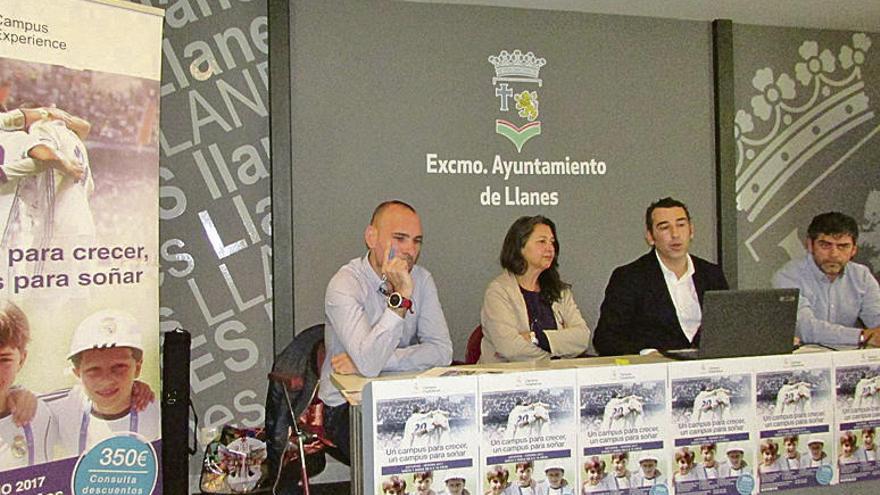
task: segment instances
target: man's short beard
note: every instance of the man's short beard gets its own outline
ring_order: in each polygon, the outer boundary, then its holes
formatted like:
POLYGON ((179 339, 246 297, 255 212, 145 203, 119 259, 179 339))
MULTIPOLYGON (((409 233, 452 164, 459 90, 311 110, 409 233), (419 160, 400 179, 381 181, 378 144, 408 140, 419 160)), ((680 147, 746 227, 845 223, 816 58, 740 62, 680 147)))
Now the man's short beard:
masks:
POLYGON ((406 261, 408 265, 408 271, 410 271, 411 272, 415 264, 415 260, 411 255, 405 254, 403 254, 398 255, 398 256, 406 261))

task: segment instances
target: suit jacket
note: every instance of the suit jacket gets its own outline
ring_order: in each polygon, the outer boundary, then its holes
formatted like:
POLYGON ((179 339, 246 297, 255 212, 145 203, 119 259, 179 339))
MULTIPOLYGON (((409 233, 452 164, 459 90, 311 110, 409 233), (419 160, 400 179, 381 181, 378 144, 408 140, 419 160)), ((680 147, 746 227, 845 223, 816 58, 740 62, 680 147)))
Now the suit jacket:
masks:
MULTIPOLYGON (((646 347, 664 350, 688 348, 691 344, 682 330, 656 254, 654 249, 636 260, 614 270, 607 286, 593 343, 600 355, 612 355, 635 354, 646 347)), ((728 284, 719 266, 695 256, 691 255, 694 265, 693 279, 699 301, 702 306, 705 290, 728 290, 728 284)))
MULTIPOLYGON (((489 284, 485 294, 481 312, 482 335, 480 363, 538 360, 547 360, 552 356, 537 346, 526 341, 519 336, 519 332, 530 331, 530 325, 526 304, 514 275, 505 270, 489 284)), ((545 330, 554 357, 576 357, 586 350, 590 341, 590 331, 575 302, 570 288, 562 291, 560 300, 551 305, 557 326, 556 330, 545 330)))

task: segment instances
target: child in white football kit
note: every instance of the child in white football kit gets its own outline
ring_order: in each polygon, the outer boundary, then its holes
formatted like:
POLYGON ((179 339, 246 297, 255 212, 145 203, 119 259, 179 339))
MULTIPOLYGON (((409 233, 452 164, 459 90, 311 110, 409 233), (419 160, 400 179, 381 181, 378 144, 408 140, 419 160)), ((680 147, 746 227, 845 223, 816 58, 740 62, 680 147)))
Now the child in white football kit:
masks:
POLYGON ((57 431, 52 417, 47 407, 42 401, 38 401, 35 415, 28 423, 21 425, 16 424, 10 410, 10 389, 14 383, 17 373, 22 369, 27 357, 27 345, 30 338, 29 324, 23 312, 13 303, 3 300, 0 304, 0 472, 46 462, 51 460, 53 448, 57 440, 57 431))
POLYGON ((31 244, 33 240, 30 223, 36 214, 33 202, 26 199, 30 190, 36 191, 38 178, 49 169, 56 169, 62 177, 70 177, 72 181, 82 178, 83 170, 80 165, 62 156, 54 147, 23 131, 0 131, 0 197, 0 229, 2 229, 2 246, 7 247, 14 244, 18 246, 31 244))
POLYGON ((706 421, 710 419, 709 413, 714 406, 714 400, 712 391, 709 390, 707 385, 701 383, 699 394, 694 398, 690 422, 694 423, 702 421, 706 421))
POLYGON ((550 416, 549 405, 539 401, 531 404, 529 419, 529 437, 535 437, 550 435, 550 416))
POLYGON ((39 195, 40 183, 52 176, 56 182, 78 183, 86 183, 82 160, 75 160, 62 151, 62 143, 39 133, 31 134, 30 130, 50 123, 72 136, 72 140, 80 144, 82 154, 85 150, 81 140, 88 132, 90 125, 82 119, 71 116, 62 110, 54 109, 21 109, 0 113, 0 187, 0 227, 3 231, 2 245, 7 246, 12 244, 23 245, 33 244, 34 225, 26 225, 37 221, 41 225, 47 225, 47 218, 36 218, 45 213, 44 201, 39 195), (14 229, 24 230, 17 233, 14 229))
POLYGON ((644 408, 643 403, 644 399, 637 395, 630 395, 625 398, 627 409, 627 413, 625 419, 625 426, 630 429, 639 427, 644 424, 643 417, 644 408))
POLYGON ((444 444, 448 442, 450 434, 449 413, 439 409, 435 409, 430 412, 433 429, 428 438, 428 446, 435 446, 444 444))
POLYGON ((59 154, 77 165, 83 172, 80 177, 72 177, 57 170, 40 176, 38 182, 38 192, 44 202, 41 221, 46 224, 46 230, 43 234, 52 238, 70 241, 63 247, 88 246, 95 242, 95 225, 91 208, 89 202, 95 188, 87 150, 81 139, 60 120, 42 120, 31 125, 29 133, 58 150, 59 154))
POLYGON ((101 310, 87 317, 76 329, 71 342, 68 356, 81 383, 81 391, 76 388, 62 399, 52 401, 48 404, 59 420, 59 429, 62 447, 67 455, 81 455, 104 439, 123 433, 135 433, 144 441, 150 442, 159 439, 161 431, 161 422, 159 406, 155 401, 139 412, 132 405, 132 388, 141 371, 143 360, 142 331, 134 317, 126 312, 117 310, 101 310))
POLYGON ((507 439, 522 438, 527 438, 529 431, 529 423, 531 408, 520 398, 515 399, 515 405, 508 414, 507 426, 505 430, 505 436, 507 439))
POLYGON ((868 377, 867 373, 863 373, 855 388, 852 406, 854 408, 874 408, 878 407, 878 386, 880 383, 880 377, 876 376, 868 377))
POLYGON ((401 446, 408 447, 423 447, 428 445, 428 438, 433 432, 434 427, 431 418, 431 413, 427 412, 422 412, 420 408, 416 408, 406 421, 401 446))
POLYGON ((602 429, 606 431, 621 428, 625 425, 625 417, 628 410, 626 406, 626 400, 621 397, 619 392, 615 392, 614 396, 605 404, 602 425, 602 429))

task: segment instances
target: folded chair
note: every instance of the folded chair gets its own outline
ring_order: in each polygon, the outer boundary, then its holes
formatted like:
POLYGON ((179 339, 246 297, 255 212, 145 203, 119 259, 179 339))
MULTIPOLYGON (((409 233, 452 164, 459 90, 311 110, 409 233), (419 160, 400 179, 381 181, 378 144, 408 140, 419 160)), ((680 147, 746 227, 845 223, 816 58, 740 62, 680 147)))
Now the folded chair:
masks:
POLYGON ((276 358, 269 380, 266 407, 267 456, 274 495, 309 495, 309 478, 322 472, 326 465, 325 452, 334 452, 335 446, 325 437, 323 427, 323 404, 316 395, 324 356, 323 323, 308 328, 295 336, 291 342, 276 358))

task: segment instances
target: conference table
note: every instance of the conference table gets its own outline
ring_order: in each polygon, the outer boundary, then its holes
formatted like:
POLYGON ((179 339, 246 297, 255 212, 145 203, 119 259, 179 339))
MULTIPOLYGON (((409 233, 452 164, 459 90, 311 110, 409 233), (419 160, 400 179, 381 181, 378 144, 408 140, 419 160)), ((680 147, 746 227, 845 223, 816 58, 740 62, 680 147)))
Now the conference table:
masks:
MULTIPOLYGON (((655 352, 647 355, 629 355, 610 357, 598 357, 561 360, 547 360, 524 362, 465 365, 445 367, 409 373, 390 373, 371 378, 355 375, 332 374, 331 380, 350 404, 351 478, 351 493, 358 495, 366 494, 365 481, 364 433, 365 429, 362 401, 363 392, 369 383, 378 381, 397 380, 420 377, 440 377, 452 371, 482 373, 510 373, 534 371, 574 369, 592 367, 611 367, 657 363, 669 363, 674 361, 655 352)), ((825 486, 822 490, 827 493, 866 494, 880 492, 880 481, 872 481, 867 483, 825 486)), ((830 349, 817 346, 803 346, 796 353, 828 352, 830 349)), ((795 494, 811 489, 797 488, 788 492, 795 494)))
MULTIPOLYGON (((371 381, 390 380, 398 380, 420 376, 437 376, 450 367, 424 371, 403 373, 388 373, 377 377, 369 378, 354 374, 346 375, 335 373, 331 376, 331 381, 350 404, 351 482, 351 494, 356 495, 365 495, 364 485, 363 420, 361 404, 363 390, 371 381)), ((518 372, 534 370, 567 369, 602 366, 616 366, 665 362, 671 361, 656 352, 648 355, 629 355, 609 357, 597 357, 572 359, 465 365, 454 366, 455 369, 491 372, 518 372)))

